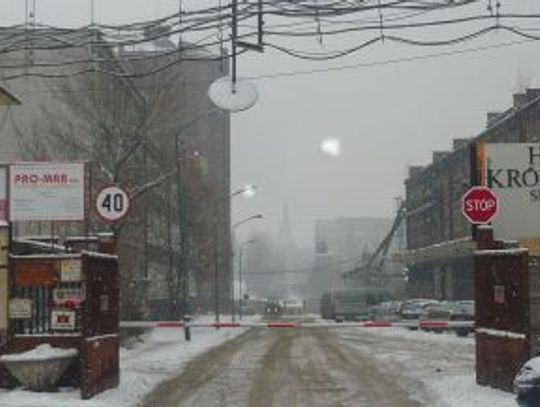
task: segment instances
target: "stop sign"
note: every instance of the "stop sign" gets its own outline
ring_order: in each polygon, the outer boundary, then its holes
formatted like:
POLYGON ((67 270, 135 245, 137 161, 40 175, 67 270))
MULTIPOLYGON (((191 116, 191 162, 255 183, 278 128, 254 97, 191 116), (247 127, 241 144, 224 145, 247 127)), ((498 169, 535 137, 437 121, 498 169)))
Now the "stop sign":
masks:
POLYGON ((469 189, 462 197, 462 212, 469 222, 473 224, 487 224, 494 218, 497 212, 498 205, 496 196, 488 187, 476 186, 469 189))

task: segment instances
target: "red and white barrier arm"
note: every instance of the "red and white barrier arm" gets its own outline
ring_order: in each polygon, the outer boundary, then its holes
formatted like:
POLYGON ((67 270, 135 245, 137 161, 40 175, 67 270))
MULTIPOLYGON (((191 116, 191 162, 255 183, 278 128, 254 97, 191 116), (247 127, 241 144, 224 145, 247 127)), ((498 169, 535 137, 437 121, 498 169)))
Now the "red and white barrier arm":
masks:
POLYGON ((180 328, 184 327, 184 321, 120 321, 120 328, 180 328))
MULTIPOLYGON (((397 327, 427 329, 446 329, 469 328, 474 328, 475 324, 474 321, 433 321, 402 321, 398 322, 382 321, 348 322, 339 323, 331 322, 304 323, 298 322, 237 322, 229 321, 197 323, 199 322, 191 322, 187 325, 194 328, 214 328, 218 329, 225 328, 329 328, 333 329, 357 327, 358 328, 388 328, 397 327)), ((185 325, 183 321, 120 321, 120 328, 181 328, 185 325)))

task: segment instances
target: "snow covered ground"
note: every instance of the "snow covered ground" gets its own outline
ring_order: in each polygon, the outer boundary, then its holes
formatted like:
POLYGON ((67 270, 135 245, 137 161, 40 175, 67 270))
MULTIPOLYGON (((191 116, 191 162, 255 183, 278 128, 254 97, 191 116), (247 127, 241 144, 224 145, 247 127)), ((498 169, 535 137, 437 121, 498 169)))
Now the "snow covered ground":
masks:
POLYGON ((428 406, 437 407, 514 407, 518 406, 514 395, 494 389, 476 385, 474 371, 475 356, 474 339, 471 335, 466 338, 457 337, 454 333, 439 334, 395 328, 372 328, 368 332, 351 329, 344 330, 340 335, 343 341, 367 355, 374 355, 382 370, 395 371, 400 368, 404 373, 402 378, 406 385, 420 380, 424 387, 419 393, 418 398, 428 406))
MULTIPOLYGON (((57 393, 35 393, 18 389, 11 391, 0 389, 0 407, 128 407, 135 406, 153 389, 162 381, 182 371, 187 363, 195 357, 243 333, 246 329, 224 329, 192 328, 192 342, 186 342, 183 337, 183 330, 174 328, 160 328, 152 331, 144 337, 144 341, 138 344, 132 349, 121 349, 120 359, 121 369, 120 387, 102 393, 89 400, 81 400, 79 389, 66 389, 57 393)), ((214 321, 210 318, 198 318, 196 322, 214 321)))
MULTIPOLYGON (((337 341, 363 355, 367 361, 373 360, 377 370, 388 372, 399 382, 400 386, 411 390, 422 404, 431 407, 517 407, 518 403, 512 394, 476 385, 474 375, 474 337, 461 338, 452 333, 439 334, 395 328, 376 328, 364 329, 343 327, 334 330, 332 335, 337 341)), ((187 363, 197 356, 243 333, 245 329, 223 329, 193 328, 193 342, 184 342, 182 329, 164 328, 153 330, 131 349, 121 349, 121 383, 119 387, 105 392, 87 401, 79 400, 79 389, 66 389, 58 393, 34 393, 22 390, 8 391, 0 390, 0 407, 135 407, 161 382, 177 375, 183 371, 187 363)))

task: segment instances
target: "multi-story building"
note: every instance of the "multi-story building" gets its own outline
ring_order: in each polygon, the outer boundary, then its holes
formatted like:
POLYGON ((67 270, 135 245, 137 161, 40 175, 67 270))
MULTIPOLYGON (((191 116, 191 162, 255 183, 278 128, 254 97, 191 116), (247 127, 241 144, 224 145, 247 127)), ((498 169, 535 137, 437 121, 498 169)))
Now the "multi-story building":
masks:
POLYGON ((538 142, 540 138, 540 89, 527 89, 526 92, 514 95, 512 107, 504 112, 490 112, 487 116, 486 129, 474 138, 454 140, 452 151, 434 152, 432 164, 422 167, 410 167, 409 176, 405 183, 407 211, 406 221, 407 239, 407 251, 402 254, 401 259, 407 263, 409 280, 408 285, 410 296, 444 299, 471 299, 473 295, 473 254, 475 247, 472 237, 473 229, 461 213, 461 198, 468 188, 475 184, 476 172, 475 156, 470 147, 477 142, 497 142, 501 143, 522 142, 538 142))
MULTIPOLYGON (((225 298, 230 297, 230 235, 229 231, 230 149, 230 122, 228 112, 216 112, 207 96, 207 88, 213 80, 226 74, 225 65, 209 51, 183 42, 181 48, 166 36, 127 47, 110 47, 100 33, 91 30, 55 33, 48 29, 40 34, 38 29, 24 31, 22 38, 32 46, 4 54, 0 71, 0 81, 26 103, 0 112, 2 148, 0 158, 3 162, 21 159, 91 159, 92 190, 105 183, 118 182, 133 190, 163 177, 163 181, 135 197, 129 216, 121 227, 115 227, 119 237, 118 245, 125 310, 140 309, 139 305, 130 301, 144 296, 146 307, 156 315, 170 311, 170 304, 180 304, 178 273, 180 228, 187 230, 185 241, 189 243, 189 265, 191 277, 191 296, 198 296, 205 308, 209 308, 214 288, 214 268, 218 268, 220 294, 225 298), (178 198, 183 199, 182 212, 186 219, 179 222, 178 198), (175 175, 177 160, 180 164, 180 180, 175 175), (181 152, 176 156, 176 141, 181 152), (103 74, 104 70, 115 74, 103 74)), ((96 232, 108 228, 92 215, 88 225, 68 225, 55 231, 72 235, 90 230, 96 232)), ((35 224, 17 228, 20 233, 50 233, 49 224, 35 224)), ((5 35, 17 36, 17 29, 5 35)))

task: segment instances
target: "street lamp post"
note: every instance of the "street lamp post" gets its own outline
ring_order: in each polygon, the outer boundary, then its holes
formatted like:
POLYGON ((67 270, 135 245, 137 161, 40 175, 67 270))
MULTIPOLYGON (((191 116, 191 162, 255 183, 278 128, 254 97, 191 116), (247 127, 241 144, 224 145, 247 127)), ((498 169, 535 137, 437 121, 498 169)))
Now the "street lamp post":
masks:
POLYGON ((191 267, 189 256, 189 237, 187 229, 188 225, 187 200, 182 192, 181 166, 185 159, 185 144, 179 140, 180 136, 199 121, 217 113, 217 111, 209 111, 194 117, 194 118, 186 123, 175 136, 175 154, 177 193, 178 217, 178 228, 180 243, 179 252, 177 263, 177 276, 181 279, 182 301, 182 318, 184 325, 184 333, 186 342, 191 340, 191 333, 189 325, 190 318, 189 311, 189 273, 189 267, 191 267))
MULTIPOLYGON (((263 214, 257 214, 252 216, 251 216, 241 220, 233 224, 231 228, 233 237, 231 238, 231 242, 235 243, 236 229, 240 226, 250 221, 263 218, 263 214)), ((239 269, 239 279, 241 279, 241 251, 242 247, 241 245, 239 254, 240 258, 239 269)), ((241 307, 242 301, 242 297, 240 297, 240 307, 239 317, 242 318, 241 307)), ((241 282, 240 283, 239 294, 242 295, 241 282)), ((234 260, 234 249, 231 253, 234 260)), ((234 295, 233 297, 233 305, 234 303, 234 295)))
POLYGON ((241 320, 243 316, 243 292, 242 285, 243 287, 242 274, 242 266, 243 252, 243 248, 248 245, 251 244, 255 243, 255 239, 251 239, 246 242, 240 245, 239 252, 239 265, 238 263, 239 271, 239 308, 238 313, 240 321, 241 320))
MULTIPOLYGON (((225 197, 216 208, 214 216, 214 285, 214 290, 215 322, 219 324, 220 316, 219 280, 219 276, 218 245, 219 236, 218 229, 218 219, 220 211, 220 207, 226 202, 228 202, 234 197, 241 195, 243 195, 249 198, 253 197, 256 190, 256 186, 252 184, 249 184, 232 192, 225 197)), ((231 278, 232 282, 231 287, 231 292, 233 299, 231 310, 232 317, 234 321, 234 278, 231 278)))

